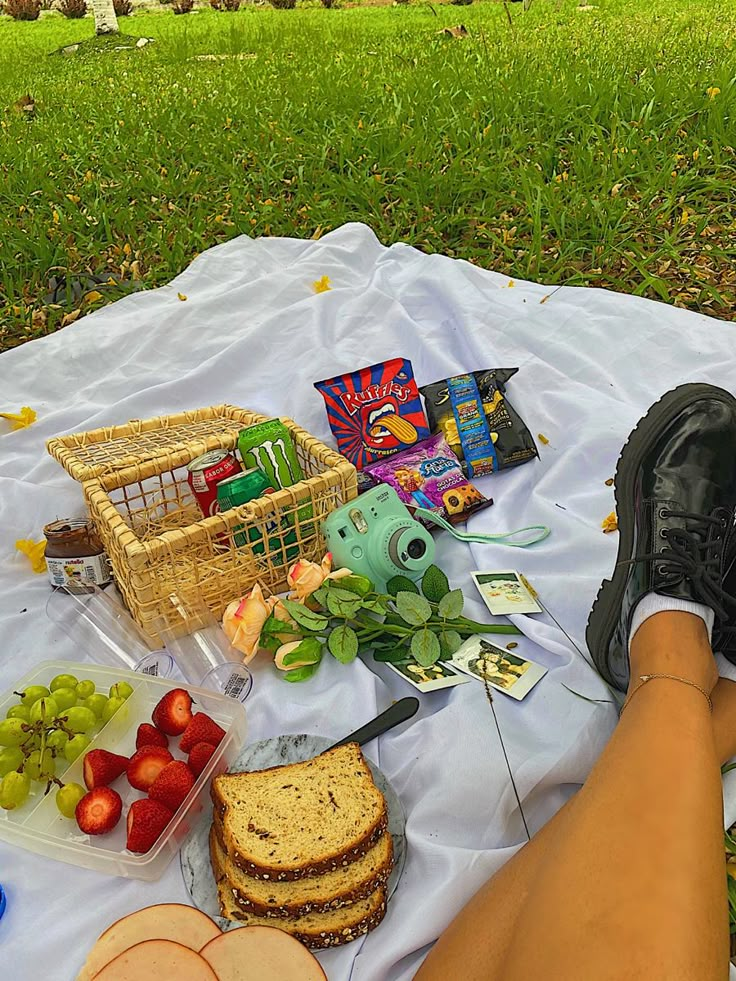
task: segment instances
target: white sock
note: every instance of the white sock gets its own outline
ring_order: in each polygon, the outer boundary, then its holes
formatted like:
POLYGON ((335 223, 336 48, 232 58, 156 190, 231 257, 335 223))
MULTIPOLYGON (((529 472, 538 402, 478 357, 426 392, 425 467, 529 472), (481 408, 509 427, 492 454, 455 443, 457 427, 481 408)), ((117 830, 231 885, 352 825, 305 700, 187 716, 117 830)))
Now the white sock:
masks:
POLYGON ((736 665, 732 663, 720 652, 715 652, 715 658, 719 676, 724 678, 724 679, 736 682, 736 665))
MULTIPOLYGON (((679 611, 688 613, 698 616, 704 621, 708 634, 709 643, 711 639, 715 616, 713 610, 705 605, 666 596, 651 592, 641 598, 634 611, 629 636, 629 654, 631 646, 631 641, 639 627, 650 617, 658 613, 668 611, 679 611)), ((734 676, 736 679, 736 666, 732 666, 734 670, 734 676)))

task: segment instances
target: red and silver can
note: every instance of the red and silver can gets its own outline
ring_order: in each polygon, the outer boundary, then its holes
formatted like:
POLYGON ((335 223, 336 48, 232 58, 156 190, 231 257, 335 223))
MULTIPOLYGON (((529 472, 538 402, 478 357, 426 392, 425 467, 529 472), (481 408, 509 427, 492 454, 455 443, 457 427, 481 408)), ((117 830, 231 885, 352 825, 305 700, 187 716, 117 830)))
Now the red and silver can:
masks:
POLYGON ((188 466, 188 481, 194 495, 205 517, 211 516, 218 512, 217 499, 217 486, 221 481, 241 472, 241 467, 233 454, 227 451, 218 449, 210 451, 194 459, 188 466))

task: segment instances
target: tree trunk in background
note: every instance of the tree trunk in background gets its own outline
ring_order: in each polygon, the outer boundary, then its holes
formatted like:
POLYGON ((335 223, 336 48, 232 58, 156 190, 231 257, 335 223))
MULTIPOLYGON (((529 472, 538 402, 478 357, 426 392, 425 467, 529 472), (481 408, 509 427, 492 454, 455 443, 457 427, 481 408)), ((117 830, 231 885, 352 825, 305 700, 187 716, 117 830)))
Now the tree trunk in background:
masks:
POLYGON ((95 24, 95 33, 99 35, 112 34, 120 32, 112 0, 92 0, 95 24))

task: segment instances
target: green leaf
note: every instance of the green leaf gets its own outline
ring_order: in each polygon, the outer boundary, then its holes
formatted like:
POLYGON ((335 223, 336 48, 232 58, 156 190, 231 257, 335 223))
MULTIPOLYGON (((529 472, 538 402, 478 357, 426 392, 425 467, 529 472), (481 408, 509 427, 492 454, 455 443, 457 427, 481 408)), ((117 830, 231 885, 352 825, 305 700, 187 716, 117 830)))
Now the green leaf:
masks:
POLYGON ((357 635, 353 629, 347 625, 341 625, 332 630, 328 638, 328 647, 333 656, 341 663, 350 663, 357 656, 359 644, 357 635))
POLYGON ((444 572, 437 566, 433 564, 427 568, 421 583, 421 590, 424 596, 431 602, 438 603, 450 590, 448 579, 444 572))
POLYGON ((322 656, 322 644, 314 637, 305 637, 295 649, 283 658, 283 665, 288 666, 295 663, 307 661, 311 664, 318 664, 322 656))
POLYGON ((389 603, 391 598, 380 594, 372 594, 363 599, 363 609, 383 615, 389 612, 390 608, 389 603))
POLYGON ((319 665, 317 662, 316 664, 307 665, 287 672, 283 675, 284 680, 292 683, 305 681, 312 677, 318 669, 319 665))
POLYGON ((362 598, 346 590, 335 588, 330 588, 327 592, 326 604, 328 609, 334 616, 349 617, 353 617, 363 605, 362 598))
POLYGON ((410 650, 413 657, 421 666, 427 667, 437 662, 440 656, 440 644, 435 634, 426 627, 415 634, 412 639, 410 650))
POLYGON ((461 635, 456 631, 448 630, 440 633, 439 637, 440 647, 443 655, 450 657, 459 649, 463 642, 461 635))
POLYGON ((418 626, 430 619, 432 612, 431 606, 425 598, 418 594, 414 594, 410 592, 400 591, 396 596, 396 602, 397 610, 399 614, 407 624, 418 626))
POLYGON ((328 618, 319 614, 313 612, 304 606, 296 602, 283 598, 282 603, 295 622, 311 630, 319 631, 325 628, 329 622, 328 618))
POLYGON ((293 634, 293 639, 298 639, 302 633, 291 624, 278 619, 272 614, 266 620, 261 630, 261 637, 263 638, 277 634, 293 634))
POLYGON ((463 592, 459 589, 454 589, 443 596, 439 602, 438 611, 440 616, 447 619, 453 619, 459 617, 462 612, 464 604, 463 592))
POLYGON ((394 611, 390 610, 384 618, 384 624, 391 626, 400 626, 405 628, 407 625, 401 616, 394 611))
MULTIPOLYGON (((339 584, 339 588, 343 589, 363 597, 374 590, 374 585, 371 580, 366 577, 361 575, 353 574, 334 581, 339 584)), ((335 590, 335 586, 330 585, 328 589, 335 590)))
POLYGON ((419 589, 415 583, 407 577, 398 575, 390 579, 387 584, 387 593, 392 596, 396 596, 401 591, 419 594, 419 589))
POLYGON ((393 663, 408 660, 408 648, 404 645, 391 648, 379 650, 374 650, 373 656, 375 661, 382 662, 389 662, 393 663))
POLYGON ((273 653, 275 653, 282 644, 282 642, 278 637, 265 635, 262 632, 259 643, 261 647, 273 653))
POLYGON ((326 603, 326 599, 328 591, 327 586, 321 586, 310 595, 310 601, 313 600, 318 603, 321 607, 325 607, 326 603))

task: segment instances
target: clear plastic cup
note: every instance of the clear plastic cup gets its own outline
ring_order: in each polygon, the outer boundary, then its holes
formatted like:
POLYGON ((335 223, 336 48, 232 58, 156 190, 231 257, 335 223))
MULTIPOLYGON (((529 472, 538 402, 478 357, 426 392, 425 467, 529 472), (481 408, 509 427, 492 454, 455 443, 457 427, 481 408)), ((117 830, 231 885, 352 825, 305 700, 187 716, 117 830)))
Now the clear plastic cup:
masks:
POLYGON ((186 680, 193 684, 213 689, 238 700, 243 703, 252 689, 253 681, 252 674, 242 662, 241 656, 229 643, 220 625, 197 592, 188 592, 186 598, 181 594, 171 594, 169 601, 171 605, 170 616, 157 619, 152 625, 173 657, 179 670, 186 680))
POLYGON ((97 663, 164 678, 171 676, 174 665, 172 655, 163 649, 152 650, 151 641, 121 604, 108 592, 95 585, 87 585, 77 590, 73 586, 59 587, 53 591, 47 603, 46 612, 52 622, 63 629, 70 639, 97 663))

